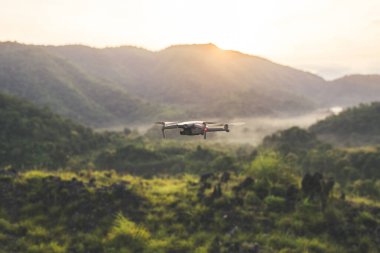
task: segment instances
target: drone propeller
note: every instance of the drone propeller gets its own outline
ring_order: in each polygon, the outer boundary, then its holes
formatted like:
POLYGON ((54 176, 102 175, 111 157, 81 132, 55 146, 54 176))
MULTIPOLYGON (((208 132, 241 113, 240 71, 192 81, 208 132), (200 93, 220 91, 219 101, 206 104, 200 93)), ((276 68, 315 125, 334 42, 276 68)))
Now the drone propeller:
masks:
POLYGON ((231 123, 228 123, 229 126, 241 126, 245 124, 245 122, 235 122, 231 123))

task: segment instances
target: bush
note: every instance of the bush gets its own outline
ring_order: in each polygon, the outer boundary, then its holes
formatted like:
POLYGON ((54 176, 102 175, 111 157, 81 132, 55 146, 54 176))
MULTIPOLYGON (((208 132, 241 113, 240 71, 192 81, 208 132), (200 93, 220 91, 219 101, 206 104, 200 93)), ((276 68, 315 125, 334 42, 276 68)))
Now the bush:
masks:
POLYGON ((119 249, 123 249, 126 246, 134 252, 138 252, 142 250, 147 244, 148 246, 148 241, 150 237, 150 233, 143 226, 135 224, 133 221, 131 221, 122 215, 124 214, 119 213, 116 217, 115 223, 107 237, 108 243, 108 247, 119 249))
POLYGON ((282 156, 276 152, 272 151, 265 151, 256 157, 256 158, 246 170, 246 174, 251 176, 259 180, 265 181, 269 183, 270 185, 296 183, 295 176, 295 171, 290 168, 286 163, 282 156))
POLYGON ((286 210, 285 199, 281 197, 270 195, 264 199, 264 203, 266 204, 267 208, 268 211, 275 212, 281 212, 286 210))

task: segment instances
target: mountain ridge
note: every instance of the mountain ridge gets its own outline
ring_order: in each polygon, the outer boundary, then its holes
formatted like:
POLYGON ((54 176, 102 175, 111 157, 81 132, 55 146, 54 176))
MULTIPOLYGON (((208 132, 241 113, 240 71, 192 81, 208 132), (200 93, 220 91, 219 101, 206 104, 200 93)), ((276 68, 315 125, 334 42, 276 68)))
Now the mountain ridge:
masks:
POLYGON ((223 50, 212 44, 174 45, 159 51, 152 51, 132 46, 96 48, 80 45, 50 46, 28 45, 11 42, 2 42, 0 48, 0 91, 26 98, 38 104, 47 105, 63 115, 93 126, 118 124, 128 122, 137 122, 150 118, 164 117, 169 120, 187 117, 238 117, 292 115, 298 115, 335 105, 351 106, 359 103, 380 100, 380 76, 374 75, 368 80, 367 76, 349 76, 331 81, 327 81, 317 75, 273 62, 265 58, 246 54, 232 50, 223 50), (26 51, 30 54, 11 51, 16 49, 26 51), (67 95, 61 96, 58 90, 67 95))
POLYGON ((109 120, 115 121, 117 116, 128 115, 131 120, 135 118, 134 112, 141 108, 148 107, 151 111, 155 111, 147 104, 136 97, 129 95, 124 91, 116 88, 116 86, 106 85, 101 80, 97 80, 80 68, 76 67, 75 63, 67 61, 57 55, 51 54, 39 46, 27 47, 11 44, 7 49, 3 47, 0 53, 1 58, 0 61, 0 88, 2 92, 22 97, 27 99, 35 103, 51 107, 54 111, 78 121, 87 123, 90 125, 101 125, 102 120, 108 121, 109 120), (98 102, 108 96, 117 99, 109 99, 100 103, 98 102), (103 115, 99 119, 98 115, 103 115))

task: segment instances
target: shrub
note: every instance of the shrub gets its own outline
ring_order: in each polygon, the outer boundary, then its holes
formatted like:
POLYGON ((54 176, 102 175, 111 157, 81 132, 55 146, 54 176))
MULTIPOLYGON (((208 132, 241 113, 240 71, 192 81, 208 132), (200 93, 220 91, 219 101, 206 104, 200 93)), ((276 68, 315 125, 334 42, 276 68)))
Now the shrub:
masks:
POLYGON ((122 215, 124 214, 119 213, 116 217, 115 223, 107 237, 108 241, 108 244, 111 248, 122 249, 126 246, 134 252, 141 251, 148 243, 150 237, 150 233, 143 226, 135 224, 133 221, 131 221, 122 215))
POLYGON ((274 185, 279 183, 286 184, 292 183, 296 183, 295 171, 292 169, 290 167, 281 156, 279 153, 272 151, 266 151, 259 154, 256 158, 246 170, 247 175, 249 175, 260 181, 267 181, 270 185, 274 185))
POLYGON ((271 195, 267 197, 266 197, 264 201, 264 202, 267 206, 267 210, 273 212, 280 212, 285 211, 285 199, 281 197, 271 195))

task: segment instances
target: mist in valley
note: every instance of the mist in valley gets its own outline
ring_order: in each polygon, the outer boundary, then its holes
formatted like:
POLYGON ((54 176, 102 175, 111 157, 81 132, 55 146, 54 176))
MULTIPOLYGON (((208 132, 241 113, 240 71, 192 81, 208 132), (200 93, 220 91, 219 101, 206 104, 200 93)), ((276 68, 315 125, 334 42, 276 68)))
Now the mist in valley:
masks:
MULTIPOLYGON (((270 135, 280 130, 287 129, 291 127, 296 126, 303 128, 307 128, 313 124, 331 115, 338 114, 343 109, 340 107, 333 107, 331 108, 322 109, 306 114, 297 116, 267 117, 239 117, 231 119, 216 118, 208 119, 187 119, 190 120, 200 120, 224 123, 232 123, 229 127, 230 133, 220 132, 207 133, 207 142, 214 143, 237 144, 249 144, 255 146, 259 145, 265 136, 270 135), (239 123, 236 127, 233 123, 239 123), (239 124, 243 122, 245 124, 239 124)), ((129 129, 128 134, 140 134, 152 140, 162 139, 161 129, 161 125, 156 125, 153 123, 129 124, 117 125, 105 128, 100 128, 96 131, 113 131, 122 132, 125 128, 129 129)), ((183 141, 203 142, 203 135, 195 136, 183 136, 179 134, 180 129, 174 129, 172 130, 166 130, 166 138, 170 140, 183 141)))
POLYGON ((241 126, 230 126, 230 133, 212 133, 208 135, 209 139, 214 141, 230 143, 247 143, 255 146, 260 144, 265 136, 270 135, 280 130, 284 130, 294 126, 297 126, 303 128, 307 128, 318 121, 323 119, 333 114, 330 110, 322 110, 307 114, 298 116, 286 117, 263 117, 241 118, 236 118, 230 122, 245 122, 245 124, 241 126), (210 136, 214 134, 216 136, 210 136))

